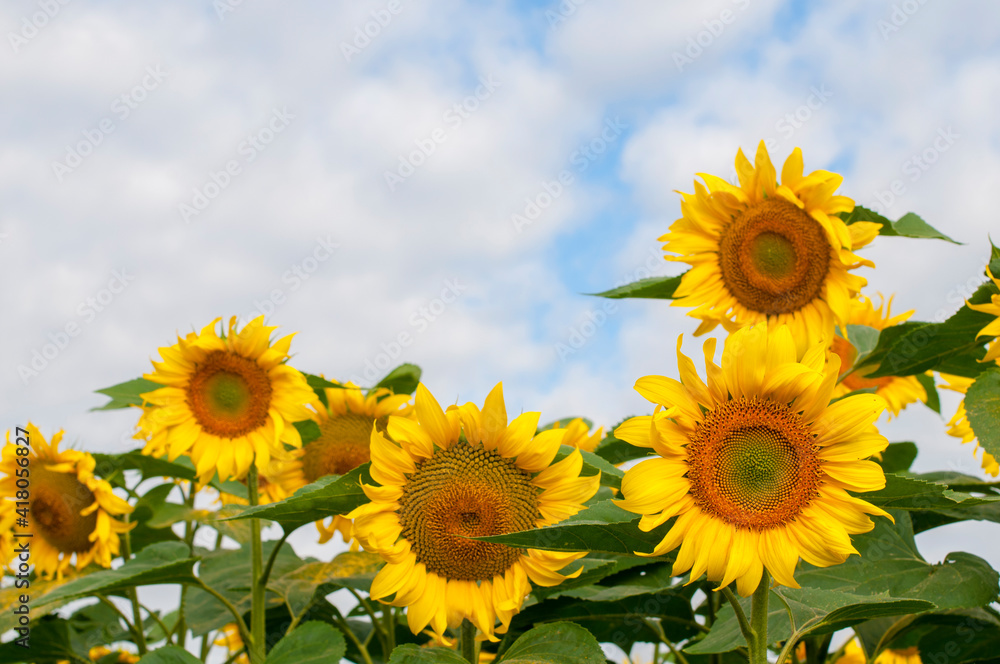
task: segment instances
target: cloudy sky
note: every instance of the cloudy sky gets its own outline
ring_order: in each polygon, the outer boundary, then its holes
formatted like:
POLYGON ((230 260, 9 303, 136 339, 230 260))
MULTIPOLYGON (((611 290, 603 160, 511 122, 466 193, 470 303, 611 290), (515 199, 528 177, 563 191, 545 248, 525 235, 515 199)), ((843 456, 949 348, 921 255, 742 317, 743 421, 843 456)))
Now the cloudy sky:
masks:
MULTIPOLYGON (((675 274, 678 267, 664 262, 656 240, 679 215, 677 190, 690 191, 696 171, 731 177, 736 148, 751 152, 765 139, 778 163, 800 145, 808 170, 824 168, 845 174, 841 192, 894 218, 912 210, 965 245, 885 237, 866 251, 879 268, 866 271, 872 292, 896 293, 896 305, 926 319, 949 315, 979 282, 996 216, 991 197, 1000 178, 1000 6, 987 0, 948 4, 932 0, 841 2, 590 0, 481 2, 388 0, 273 4, 233 0, 139 4, 105 0, 7 0, 0 8, 5 43, 0 46, 0 268, 4 347, 0 383, 5 427, 31 419, 47 433, 62 427, 81 449, 129 450, 134 412, 88 413, 104 399, 92 391, 142 374, 159 347, 216 317, 265 315, 283 331, 296 331, 294 366, 331 377, 367 381, 404 360, 423 366, 425 382, 443 403, 480 401, 502 379, 510 412, 541 409, 543 421, 583 414, 606 426, 648 408, 631 386, 643 374, 674 374, 676 336, 693 332, 694 321, 663 301, 621 301, 608 312, 603 301, 583 295, 653 274, 675 274)), ((924 408, 915 407, 883 430, 891 440, 919 441, 918 471, 946 468, 977 474, 970 450, 944 434, 944 419, 924 408)), ((929 559, 960 546, 1000 563, 995 545, 1000 529, 992 524, 943 528, 920 539, 929 559)), ((686 337, 689 354, 701 343, 686 337)))

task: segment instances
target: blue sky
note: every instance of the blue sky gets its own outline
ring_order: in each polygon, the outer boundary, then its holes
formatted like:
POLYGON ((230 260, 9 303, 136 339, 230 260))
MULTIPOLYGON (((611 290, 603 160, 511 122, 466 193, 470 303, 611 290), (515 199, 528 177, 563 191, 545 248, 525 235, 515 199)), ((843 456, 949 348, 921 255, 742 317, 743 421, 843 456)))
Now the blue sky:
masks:
MULTIPOLYGON (((423 365, 425 381, 443 402, 481 401, 496 381, 504 381, 510 411, 541 410, 543 420, 585 414, 606 427, 648 407, 631 387, 642 374, 675 372, 674 345, 682 332, 688 354, 697 352, 692 320, 664 302, 622 301, 578 351, 562 359, 557 351, 604 303, 582 294, 611 287, 624 278, 678 272, 661 258, 657 238, 679 214, 677 190, 690 191, 697 171, 732 176, 735 153, 768 139, 777 163, 800 145, 808 170, 826 168, 844 173, 843 193, 868 206, 882 202, 889 217, 915 211, 966 245, 885 238, 866 251, 879 267, 867 274, 872 292, 896 293, 896 306, 925 319, 948 314, 979 279, 989 231, 997 233, 991 185, 1000 179, 1000 55, 996 33, 1000 10, 993 2, 790 2, 751 0, 682 3, 630 0, 417 3, 380 1, 230 4, 221 14, 209 1, 68 3, 33 31, 40 5, 30 0, 12 0, 1 7, 0 83, 5 111, 0 122, 0 304, 5 314, 0 385, 4 421, 10 426, 30 418, 47 433, 60 428, 83 449, 128 450, 133 413, 87 413, 102 401, 92 391, 142 374, 158 347, 218 316, 247 316, 275 291, 281 296, 268 320, 298 335, 292 347, 298 367, 341 379, 362 374, 403 333, 412 340, 392 360, 423 365), (520 234, 511 220, 566 168, 575 178, 520 234), (581 173, 573 153, 617 119, 626 126, 581 173), (81 329, 35 376, 19 371, 70 323, 81 329), (430 140, 435 150, 391 191, 384 176, 430 140), (424 316, 450 282, 460 295, 432 320, 424 316), (183 213, 215 184, 219 191, 198 215, 183 213), (132 278, 121 292, 102 295, 118 270, 132 278), (911 158, 930 149, 935 162, 915 171, 911 158), (68 149, 88 152, 67 172, 68 149), (362 47, 352 42, 367 28, 374 35, 362 47), (932 147, 941 134, 952 136, 944 151, 932 147), (85 302, 113 296, 98 312, 85 302), (561 5, 576 8, 553 24, 561 5)), ((884 429, 890 440, 919 439, 920 469, 953 468, 976 473, 970 450, 944 434, 944 420, 925 409, 914 408, 884 429)), ((991 556, 964 525, 922 540, 929 557, 941 557, 960 540, 969 550, 991 556)))

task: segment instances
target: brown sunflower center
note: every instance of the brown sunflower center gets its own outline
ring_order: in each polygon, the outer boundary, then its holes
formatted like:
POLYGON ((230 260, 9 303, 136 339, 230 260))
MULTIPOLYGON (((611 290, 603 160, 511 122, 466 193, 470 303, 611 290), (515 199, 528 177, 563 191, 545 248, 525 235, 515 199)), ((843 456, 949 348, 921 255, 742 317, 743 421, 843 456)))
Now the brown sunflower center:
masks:
MULTIPOLYGON (((878 365, 864 367, 855 371, 843 378, 842 384, 852 391, 871 387, 879 388, 884 387, 892 381, 892 377, 867 378, 867 374, 874 372, 878 365)), ((842 371, 852 366, 857 358, 857 352, 854 346, 848 341, 835 335, 832 346, 832 351, 840 357, 842 371)))
POLYGON ((377 419, 368 415, 353 413, 331 416, 320 424, 320 436, 315 440, 305 445, 302 460, 304 474, 309 482, 313 482, 321 477, 333 474, 342 475, 370 460, 370 439, 373 423, 384 434, 386 427, 387 417, 377 419))
POLYGON ((79 512, 92 504, 95 499, 94 494, 72 474, 51 471, 45 468, 33 468, 31 498, 29 509, 36 532, 55 549, 66 554, 88 551, 94 544, 87 539, 97 526, 97 512, 82 517, 79 512))
POLYGON ((510 568, 523 552, 519 549, 465 538, 512 533, 533 528, 540 517, 537 488, 532 484, 530 475, 518 468, 512 460, 505 459, 495 452, 471 445, 463 440, 447 450, 436 451, 433 457, 421 463, 406 483, 398 512, 404 537, 410 542, 417 561, 425 564, 428 571, 448 579, 465 580, 489 580, 510 568))
POLYGON ((707 413, 687 448, 691 494, 703 511, 735 526, 764 529, 792 521, 816 495, 819 484, 820 465, 813 437, 799 416, 786 406, 763 399, 743 397, 731 400, 707 413))
POLYGON ((770 316, 797 311, 820 296, 829 270, 831 248, 823 228, 804 211, 788 201, 771 199, 761 202, 749 208, 724 229, 720 240, 719 264, 723 282, 734 298, 746 308, 770 316))
POLYGON ((273 389, 267 372, 251 359, 226 351, 212 351, 196 367, 187 387, 187 402, 197 421, 207 433, 224 438, 237 438, 263 426, 266 422, 273 389))

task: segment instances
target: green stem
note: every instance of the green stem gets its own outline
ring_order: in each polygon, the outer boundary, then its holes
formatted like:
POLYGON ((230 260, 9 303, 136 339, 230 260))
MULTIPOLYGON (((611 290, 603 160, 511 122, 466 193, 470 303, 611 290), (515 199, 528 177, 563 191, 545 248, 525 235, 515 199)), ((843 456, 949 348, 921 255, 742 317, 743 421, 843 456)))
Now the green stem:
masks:
POLYGON ((377 635, 385 652, 389 652, 388 645, 388 637, 382 623, 378 618, 374 609, 370 602, 353 589, 348 588, 348 590, 357 600, 371 621, 373 628, 372 633, 377 635))
POLYGON ((102 594, 97 594, 96 596, 100 602, 112 609, 120 618, 125 624, 128 630, 132 635, 137 645, 140 639, 140 630, 138 630, 119 607, 107 597, 102 594))
POLYGON ((286 540, 290 534, 290 531, 283 534, 273 549, 264 568, 260 582, 261 585, 266 587, 268 581, 277 557, 286 540))
MULTIPOLYGON (((250 518, 251 534, 252 602, 251 607, 251 642, 246 645, 250 656, 251 664, 264 664, 266 653, 266 619, 265 611, 266 587, 263 581, 263 560, 260 519, 250 518)), ((249 505, 253 507, 259 505, 258 482, 258 473, 255 463, 251 463, 247 478, 249 505)))
POLYGON ((767 664, 768 640, 767 634, 768 620, 768 602, 770 591, 770 577, 768 572, 765 568, 758 589, 753 593, 750 623, 753 640, 748 640, 749 650, 749 664, 767 664))
POLYGON ((476 640, 477 628, 468 619, 464 619, 461 628, 461 645, 462 657, 471 664, 478 664, 478 660, 476 652, 476 640))
POLYGON ((385 605, 383 607, 383 615, 385 622, 387 648, 386 655, 388 656, 395 648, 396 617, 393 606, 385 605))
POLYGON ((744 611, 738 599, 728 586, 721 589, 723 594, 730 603, 736 615, 740 629, 748 644, 750 644, 754 637, 752 629, 744 611))
MULTIPOLYGON (((140 657, 146 654, 147 650, 147 645, 145 637, 145 633, 137 591, 135 586, 129 586, 126 592, 132 607, 133 621, 135 628, 136 643, 140 657)), ((123 549, 123 557, 126 562, 132 559, 130 531, 126 530, 122 539, 123 549)), ((127 512, 123 517, 123 521, 127 524, 130 516, 127 512)))
POLYGON ((341 612, 335 610, 334 617, 346 637, 355 645, 363 660, 364 664, 373 664, 372 660, 365 644, 360 641, 351 629, 349 625, 340 613, 341 612))
MULTIPOLYGON (((176 640, 177 645, 182 648, 186 647, 187 637, 187 627, 184 612, 185 600, 188 586, 184 585, 181 587, 180 600, 178 611, 178 619, 175 626, 176 640)), ((191 521, 185 521, 184 540, 188 546, 189 552, 193 555, 194 551, 193 547, 194 533, 194 529, 191 521)), ((180 490, 184 499, 184 504, 189 508, 193 507, 194 499, 196 492, 193 483, 189 483, 190 491, 186 495, 182 484, 180 490)))
POLYGON ((199 659, 203 662, 205 662, 212 646, 214 639, 211 638, 215 633, 210 631, 203 635, 200 650, 200 655, 199 659))
POLYGON ((145 606, 140 605, 140 608, 146 611, 148 617, 153 619, 164 633, 167 644, 171 644, 171 638, 173 630, 168 629, 166 625, 158 615, 145 606))

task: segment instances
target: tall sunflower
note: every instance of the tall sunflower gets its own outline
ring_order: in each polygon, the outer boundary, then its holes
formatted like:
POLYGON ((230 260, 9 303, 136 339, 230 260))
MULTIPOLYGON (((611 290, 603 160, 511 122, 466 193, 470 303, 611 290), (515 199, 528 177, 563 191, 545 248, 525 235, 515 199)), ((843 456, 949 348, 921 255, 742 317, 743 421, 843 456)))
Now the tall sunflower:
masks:
MULTIPOLYGON (((884 398, 892 416, 898 416, 900 411, 910 404, 919 401, 926 401, 927 397, 925 390, 915 376, 891 376, 876 378, 867 377, 875 368, 868 366, 852 372, 843 377, 834 392, 834 397, 840 397, 856 390, 876 387, 875 393, 884 398)), ((873 301, 860 295, 859 298, 850 302, 847 324, 867 326, 880 331, 905 321, 914 313, 912 310, 895 316, 891 314, 892 297, 887 303, 882 301, 877 309, 873 301)), ((833 339, 832 350, 839 356, 842 368, 852 367, 859 353, 851 342, 838 334, 833 339)))
MULTIPOLYGON (((947 434, 961 439, 962 443, 976 442, 972 451, 974 459, 980 447, 977 437, 969 423, 965 406, 964 399, 959 403, 955 414, 948 423, 947 434)), ((939 387, 957 392, 964 395, 975 379, 941 373, 940 377, 947 382, 939 387)), ((1000 476, 1000 464, 996 458, 984 449, 981 464, 983 471, 994 477, 1000 476)), ((1000 360, 996 360, 999 365, 1000 360)))
POLYGON ((553 464, 566 431, 550 430, 536 434, 539 413, 523 413, 508 424, 501 383, 488 394, 482 410, 472 403, 443 410, 423 384, 417 387, 415 402, 417 421, 390 416, 387 431, 399 444, 387 440, 375 427, 371 434, 372 476, 381 486, 363 486, 371 502, 353 511, 355 534, 367 550, 380 554, 387 562, 372 583, 371 597, 407 608, 408 627, 416 634, 429 625, 438 635, 467 619, 492 640, 495 631, 505 631, 532 588, 530 582, 551 587, 580 572, 564 576, 557 571, 586 554, 525 550, 466 538, 516 532, 555 523, 580 511, 599 486, 599 476, 581 477, 582 457, 578 451, 553 464))
POLYGON ((681 381, 652 375, 637 380, 636 390, 656 405, 654 415, 629 419, 614 434, 634 445, 651 448, 659 455, 628 470, 623 478, 621 508, 643 515, 639 528, 646 532, 677 516, 671 529, 650 555, 662 555, 680 546, 673 569, 675 576, 691 570, 691 581, 703 575, 723 588, 735 580, 739 592, 746 597, 757 588, 765 567, 782 586, 798 587, 793 574, 799 557, 818 567, 839 564, 855 551, 849 535, 870 531, 874 525, 866 514, 890 515, 848 493, 878 490, 886 484, 880 465, 866 459, 888 446, 873 424, 885 407, 884 399, 874 394, 855 395, 830 404, 839 369, 839 359, 822 343, 813 346, 799 359, 790 328, 762 323, 736 332, 726 340, 721 367, 714 363, 716 340, 710 339, 703 344, 708 383, 701 380, 691 359, 677 351, 681 381))
MULTIPOLYGON (((327 475, 342 475, 371 460, 370 445, 372 426, 385 435, 389 415, 412 418, 411 396, 406 394, 394 394, 388 388, 379 388, 366 394, 355 383, 347 382, 340 388, 328 388, 324 390, 327 406, 317 399, 313 404, 313 418, 319 426, 320 436, 295 453, 296 458, 289 467, 287 488, 292 492, 327 475)), ((316 522, 322 544, 330 540, 339 531, 344 541, 349 542, 353 538, 351 520, 341 515, 334 515, 327 520, 316 522)))
POLYGON ((75 450, 60 451, 58 447, 63 435, 62 430, 52 436, 51 443, 47 442, 35 426, 30 423, 26 426, 32 450, 26 457, 17 455, 18 444, 12 443, 9 430, 0 462, 0 495, 13 498, 17 496, 17 471, 20 467, 17 459, 27 457, 30 476, 28 532, 32 534, 31 544, 32 558, 37 573, 43 576, 61 578, 75 562, 76 569, 82 569, 93 561, 107 569, 120 550, 119 534, 129 531, 135 525, 121 522, 113 517, 131 513, 133 507, 113 493, 109 483, 94 476, 95 460, 90 454, 75 450))
POLYGON ((706 184, 694 182, 694 194, 682 194, 681 216, 661 238, 664 250, 678 255, 665 258, 691 265, 674 294, 676 306, 696 307, 689 315, 702 321, 695 334, 699 335, 721 324, 730 331, 765 320, 789 325, 801 351, 821 339, 831 339, 834 323, 846 323, 849 302, 867 282, 848 271, 872 263, 852 253, 876 236, 881 225, 863 221, 847 226, 836 214, 853 210, 853 200, 832 194, 842 182, 842 175, 820 170, 804 176, 801 150, 797 147, 785 161, 780 183, 762 140, 752 165, 740 149, 735 164, 740 183, 737 187, 714 175, 700 174, 706 184))
POLYGON ((236 317, 230 319, 227 335, 221 336, 216 332, 218 318, 197 333, 190 333, 172 346, 159 349, 162 361, 153 361, 154 372, 143 377, 165 386, 142 395, 145 402, 136 437, 147 440, 143 453, 175 459, 182 454, 190 455, 201 483, 207 483, 217 471, 221 481, 244 477, 253 462, 259 470, 266 470, 272 457, 287 457, 283 443, 300 448, 302 439, 292 423, 307 419, 313 414, 307 406, 316 396, 299 371, 285 364, 293 334, 271 343, 270 338, 276 327, 264 326, 262 315, 236 331, 236 317))

